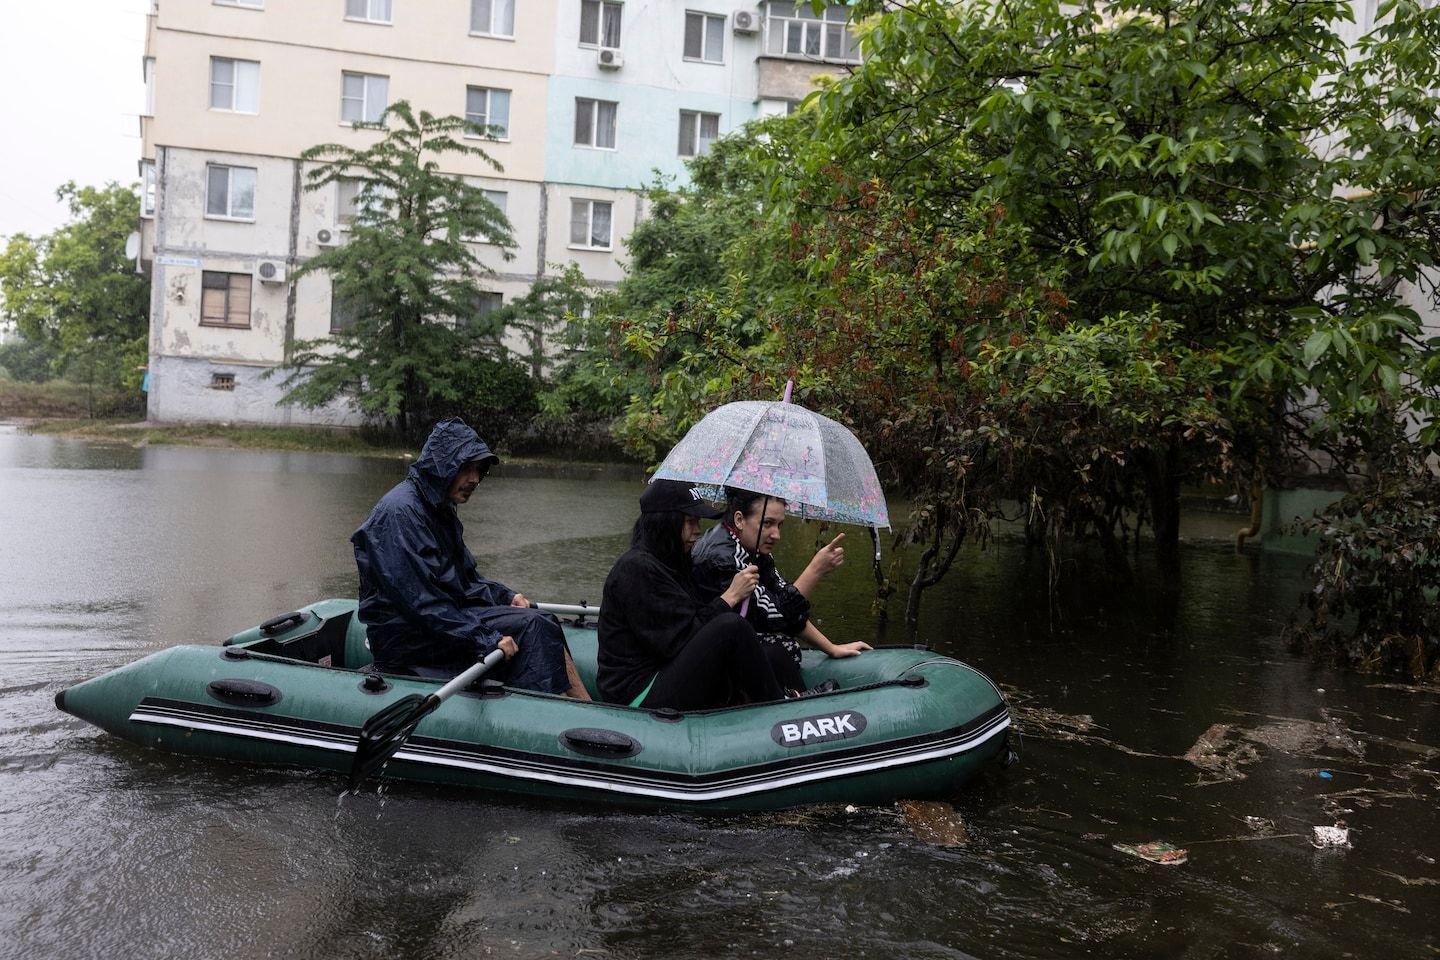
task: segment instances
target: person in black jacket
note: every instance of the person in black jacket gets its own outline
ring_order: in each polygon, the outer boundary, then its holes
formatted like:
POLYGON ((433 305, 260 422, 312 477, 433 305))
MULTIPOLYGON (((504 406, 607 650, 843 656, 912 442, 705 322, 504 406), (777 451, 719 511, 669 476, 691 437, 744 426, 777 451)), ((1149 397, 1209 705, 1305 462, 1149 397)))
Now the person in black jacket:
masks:
POLYGON ((640 499, 641 513, 633 528, 631 549, 617 560, 605 582, 598 622, 598 693, 602 701, 650 708, 701 709, 782 699, 784 695, 765 659, 752 628, 732 610, 756 587, 758 572, 752 565, 734 573, 728 587, 705 603, 697 599, 691 578, 689 552, 700 535, 700 519, 719 516, 692 485, 667 479, 651 482, 640 499))
POLYGON ((553 616, 532 608, 527 598, 501 583, 482 577, 465 542, 456 506, 467 502, 497 457, 470 427, 457 417, 436 424, 405 480, 390 490, 351 537, 359 576, 359 612, 378 671, 438 678, 454 677, 499 646, 508 658, 496 674, 513 686, 590 700, 570 658, 561 627, 553 616))
POLYGON ((728 486, 724 522, 708 531, 694 547, 692 558, 695 582, 702 598, 712 597, 723 591, 736 570, 754 564, 761 573, 745 616, 755 630, 779 683, 788 690, 802 690, 800 641, 807 642, 834 658, 854 656, 872 648, 866 642, 834 643, 809 618, 809 595, 821 578, 843 564, 843 533, 821 548, 792 585, 779 574, 772 555, 785 518, 786 500, 728 486))

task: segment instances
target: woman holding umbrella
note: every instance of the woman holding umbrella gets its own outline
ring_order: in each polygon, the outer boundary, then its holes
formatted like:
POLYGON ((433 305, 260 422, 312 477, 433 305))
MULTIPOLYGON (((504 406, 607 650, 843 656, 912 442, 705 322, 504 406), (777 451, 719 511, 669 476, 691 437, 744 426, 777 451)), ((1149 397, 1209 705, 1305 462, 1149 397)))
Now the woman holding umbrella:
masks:
POLYGON ((640 515, 633 528, 631 549, 618 559, 605 581, 598 623, 597 683, 602 701, 649 708, 702 709, 782 699, 784 695, 750 625, 733 611, 758 585, 758 568, 749 565, 731 573, 729 582, 713 596, 699 599, 691 575, 691 549, 700 536, 700 518, 715 519, 720 513, 706 503, 692 484, 671 480, 657 480, 648 485, 640 500, 640 515))
POLYGON ((820 549, 792 585, 778 573, 773 557, 774 546, 780 541, 787 502, 757 492, 726 486, 727 503, 722 523, 704 534, 691 554, 695 581, 702 598, 712 598, 729 589, 738 570, 757 566, 760 579, 743 614, 756 632, 778 682, 789 691, 802 691, 800 641, 809 643, 832 657, 850 657, 872 648, 862 641, 835 644, 809 618, 809 596, 818 581, 843 563, 842 534, 820 549))

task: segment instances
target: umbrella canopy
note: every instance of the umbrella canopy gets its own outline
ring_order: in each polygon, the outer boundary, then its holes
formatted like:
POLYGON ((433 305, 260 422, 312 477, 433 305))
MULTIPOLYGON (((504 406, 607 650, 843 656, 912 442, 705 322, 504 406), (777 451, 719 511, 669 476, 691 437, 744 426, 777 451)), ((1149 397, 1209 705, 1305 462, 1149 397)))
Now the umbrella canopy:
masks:
POLYGON ((861 444, 846 427, 822 415, 787 402, 744 401, 727 404, 704 416, 669 453, 654 475, 656 479, 671 479, 700 484, 713 499, 724 499, 720 488, 729 485, 786 500, 788 512, 801 517, 889 528, 888 509, 873 466, 861 444))

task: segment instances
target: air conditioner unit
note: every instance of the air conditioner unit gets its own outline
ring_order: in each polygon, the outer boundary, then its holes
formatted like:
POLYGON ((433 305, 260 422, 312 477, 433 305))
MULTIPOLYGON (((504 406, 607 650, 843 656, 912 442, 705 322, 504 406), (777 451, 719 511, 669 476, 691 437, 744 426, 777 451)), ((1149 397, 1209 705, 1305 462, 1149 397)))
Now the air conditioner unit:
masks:
POLYGON ((256 272, 261 282, 275 284, 284 283, 286 279, 286 265, 284 261, 272 260, 262 260, 258 262, 256 272))
POLYGON ((758 29, 758 19, 756 13, 749 11, 736 11, 733 16, 732 27, 734 34, 755 34, 758 29))
POLYGON ((602 48, 598 51, 597 58, 597 62, 600 67, 604 69, 618 69, 623 66, 623 57, 621 51, 615 48, 602 48))
POLYGON ((322 247, 333 247, 338 245, 338 240, 335 231, 327 228, 323 228, 316 231, 315 239, 318 246, 322 247))

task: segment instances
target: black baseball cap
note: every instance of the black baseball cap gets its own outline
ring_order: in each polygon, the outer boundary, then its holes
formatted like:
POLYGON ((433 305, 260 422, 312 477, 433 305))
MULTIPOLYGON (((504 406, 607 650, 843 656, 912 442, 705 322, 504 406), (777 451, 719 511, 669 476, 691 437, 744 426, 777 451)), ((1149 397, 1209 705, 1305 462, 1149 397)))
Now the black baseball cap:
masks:
POLYGON ((723 509, 711 505, 702 495, 699 488, 688 482, 665 479, 658 479, 650 482, 639 501, 642 513, 678 512, 704 519, 718 519, 724 514, 723 509))

